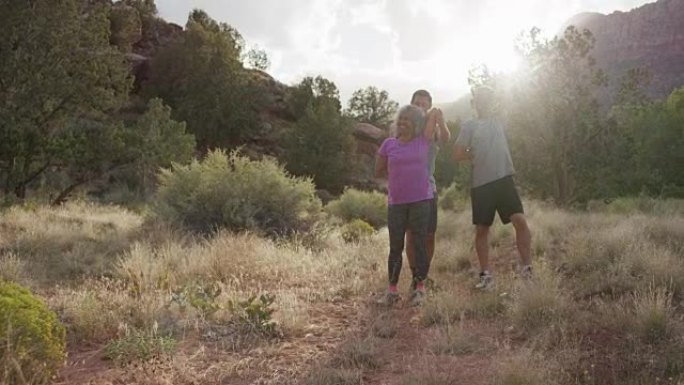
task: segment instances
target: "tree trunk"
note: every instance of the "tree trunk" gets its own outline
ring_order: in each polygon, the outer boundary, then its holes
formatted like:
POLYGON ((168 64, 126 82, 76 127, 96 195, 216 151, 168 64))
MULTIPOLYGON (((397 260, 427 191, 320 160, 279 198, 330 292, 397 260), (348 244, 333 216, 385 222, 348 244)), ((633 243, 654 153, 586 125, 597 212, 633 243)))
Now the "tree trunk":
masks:
POLYGON ((78 181, 69 186, 65 189, 59 193, 59 194, 51 203, 52 206, 56 206, 64 204, 67 200, 70 194, 78 187, 86 183, 88 181, 86 180, 81 180, 83 181, 78 181))

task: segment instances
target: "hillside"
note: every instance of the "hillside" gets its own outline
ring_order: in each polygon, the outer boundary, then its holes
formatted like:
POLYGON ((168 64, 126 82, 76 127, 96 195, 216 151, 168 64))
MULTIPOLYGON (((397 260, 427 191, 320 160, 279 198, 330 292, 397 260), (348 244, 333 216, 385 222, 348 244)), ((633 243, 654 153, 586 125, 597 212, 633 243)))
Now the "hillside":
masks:
POLYGON ((607 72, 611 81, 611 87, 618 86, 619 78, 629 69, 639 67, 647 68, 653 76, 648 92, 651 97, 664 98, 675 88, 684 84, 684 0, 660 0, 626 12, 615 12, 609 15, 594 13, 582 13, 571 18, 565 26, 572 25, 592 31, 596 39, 596 44, 593 55, 597 61, 597 65, 607 72))
MULTIPOLYGON (((580 13, 570 18, 558 31, 561 32, 571 25, 591 31, 596 39, 596 44, 592 54, 596 61, 598 67, 606 71, 609 79, 609 91, 614 92, 620 83, 620 78, 630 69, 641 67, 647 69, 652 76, 651 82, 647 89, 648 96, 659 99, 665 98, 676 88, 684 84, 684 0, 659 0, 625 12, 617 11, 608 15, 592 12, 580 13)), ((472 113, 467 94, 457 100, 440 105, 448 120, 466 120, 472 113)))

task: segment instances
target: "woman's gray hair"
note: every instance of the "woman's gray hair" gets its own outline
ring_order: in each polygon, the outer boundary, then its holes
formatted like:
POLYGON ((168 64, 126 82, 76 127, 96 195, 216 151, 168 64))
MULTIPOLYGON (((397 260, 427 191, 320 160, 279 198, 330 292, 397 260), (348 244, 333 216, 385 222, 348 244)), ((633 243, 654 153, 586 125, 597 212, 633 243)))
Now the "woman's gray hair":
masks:
POLYGON ((405 114, 410 114, 412 121, 414 125, 415 134, 422 131, 426 122, 426 115, 424 111, 420 108, 416 106, 412 105, 406 105, 401 107, 397 115, 396 119, 395 126, 398 125, 399 117, 405 114))

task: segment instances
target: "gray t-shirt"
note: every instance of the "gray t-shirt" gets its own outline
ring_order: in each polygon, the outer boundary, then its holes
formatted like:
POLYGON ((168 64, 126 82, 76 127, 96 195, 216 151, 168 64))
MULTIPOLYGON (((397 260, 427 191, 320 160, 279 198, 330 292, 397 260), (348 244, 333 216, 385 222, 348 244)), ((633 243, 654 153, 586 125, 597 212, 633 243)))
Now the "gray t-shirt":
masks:
POLYGON ((435 175, 434 177, 436 162, 437 155, 439 151, 439 146, 433 141, 430 143, 430 147, 428 157, 428 166, 429 180, 431 187, 432 185, 433 192, 437 192, 436 184, 435 175))
POLYGON ((478 119, 465 122, 456 141, 456 145, 461 145, 466 147, 470 147, 472 155, 472 188, 477 187, 514 174, 515 173, 503 125, 500 121, 494 118, 487 119, 478 119))

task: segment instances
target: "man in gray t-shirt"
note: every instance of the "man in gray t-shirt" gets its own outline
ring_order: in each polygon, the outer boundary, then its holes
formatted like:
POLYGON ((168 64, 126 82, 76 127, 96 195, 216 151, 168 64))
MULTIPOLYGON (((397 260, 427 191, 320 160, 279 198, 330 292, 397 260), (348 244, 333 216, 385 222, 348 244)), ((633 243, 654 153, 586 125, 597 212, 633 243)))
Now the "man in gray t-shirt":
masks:
POLYGON ((531 236, 520 198, 513 180, 514 169, 503 125, 500 120, 495 117, 493 109, 494 101, 494 91, 488 87, 479 87, 473 91, 473 103, 478 115, 477 119, 464 123, 454 146, 454 160, 459 161, 470 161, 472 165, 471 201, 472 207, 473 223, 476 227, 476 235, 475 244, 481 269, 480 280, 475 287, 486 290, 494 283, 489 265, 489 254, 488 233, 497 212, 504 225, 512 222, 516 232, 517 247, 523 264, 522 275, 531 276, 531 256, 530 252, 531 236))

